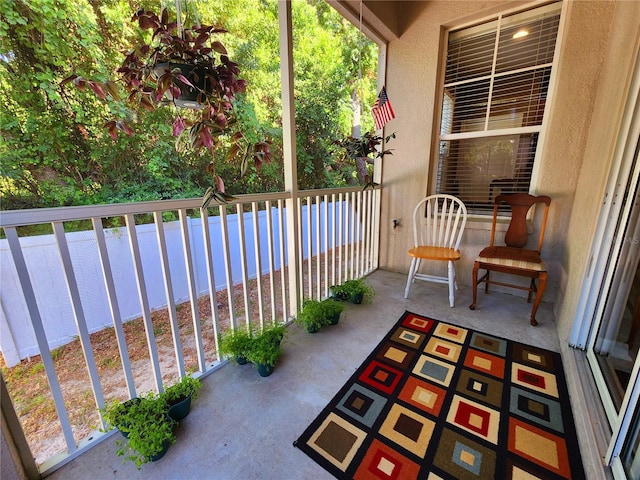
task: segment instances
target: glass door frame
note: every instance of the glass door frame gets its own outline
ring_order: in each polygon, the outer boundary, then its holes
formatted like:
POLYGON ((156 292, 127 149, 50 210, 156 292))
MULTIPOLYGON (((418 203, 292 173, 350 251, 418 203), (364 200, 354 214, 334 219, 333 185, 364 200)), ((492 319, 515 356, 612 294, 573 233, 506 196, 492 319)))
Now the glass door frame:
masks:
MULTIPOLYGON (((620 459, 620 453, 629 434, 634 412, 640 401, 640 355, 635 361, 619 412, 610 394, 595 353, 594 347, 603 316, 607 314, 615 314, 621 305, 607 304, 608 293, 624 287, 630 282, 630 271, 634 272, 638 254, 629 254, 631 245, 624 241, 629 226, 635 235, 640 232, 640 221, 637 217, 639 206, 634 210, 635 200, 625 198, 625 194, 635 196, 640 183, 640 160, 638 154, 640 131, 640 55, 637 54, 635 68, 629 87, 626 106, 620 126, 605 194, 591 247, 589 263, 587 269, 570 339, 570 345, 586 351, 589 365, 612 431, 605 459, 606 464, 610 465, 616 478, 625 479, 626 475, 620 459), (618 272, 618 267, 625 269, 618 272)), ((622 296, 625 303, 629 291, 624 289, 622 296)))

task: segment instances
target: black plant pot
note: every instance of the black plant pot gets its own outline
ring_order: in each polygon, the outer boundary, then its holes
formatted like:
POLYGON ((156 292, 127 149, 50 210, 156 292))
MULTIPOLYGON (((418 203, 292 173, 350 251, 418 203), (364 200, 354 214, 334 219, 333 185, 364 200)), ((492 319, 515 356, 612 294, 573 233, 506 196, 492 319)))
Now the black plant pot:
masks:
POLYGON ((248 363, 248 361, 245 356, 240 356, 236 355, 234 358, 235 360, 238 365, 244 365, 248 363))
POLYGON ((190 411, 191 401, 192 397, 190 396, 185 399, 175 404, 170 407, 167 413, 172 420, 176 421, 180 421, 188 415, 190 411))
POLYGON ((330 319, 328 324, 330 325, 334 325, 338 324, 340 317, 340 312, 339 312, 336 314, 330 319))
POLYGON ((272 374, 274 369, 274 366, 270 365, 256 364, 256 367, 258 372, 261 377, 266 377, 272 374))
POLYGON ((353 304, 362 304, 364 298, 364 294, 362 293, 357 293, 359 294, 355 294, 351 295, 350 300, 353 304))
POLYGON ((319 331, 320 327, 316 324, 308 324, 306 328, 308 333, 316 333, 319 331))
POLYGON ((154 462, 159 460, 165 455, 171 444, 172 443, 167 440, 165 440, 162 446, 162 450, 156 454, 148 457, 149 462, 154 462))

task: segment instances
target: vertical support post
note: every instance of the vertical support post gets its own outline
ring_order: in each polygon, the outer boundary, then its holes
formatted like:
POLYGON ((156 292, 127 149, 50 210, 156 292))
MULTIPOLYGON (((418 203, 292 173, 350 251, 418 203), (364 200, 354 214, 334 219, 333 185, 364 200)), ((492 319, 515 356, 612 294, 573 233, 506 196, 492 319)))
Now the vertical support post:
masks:
POLYGON ((286 226, 288 242, 288 257, 290 314, 295 315, 298 310, 298 301, 301 279, 298 275, 298 247, 297 236, 299 219, 297 198, 298 194, 296 159, 295 124, 293 78, 292 28, 292 16, 291 1, 279 0, 278 7, 280 42, 280 60, 282 103, 283 150, 285 189, 291 196, 286 200, 287 220, 286 226))

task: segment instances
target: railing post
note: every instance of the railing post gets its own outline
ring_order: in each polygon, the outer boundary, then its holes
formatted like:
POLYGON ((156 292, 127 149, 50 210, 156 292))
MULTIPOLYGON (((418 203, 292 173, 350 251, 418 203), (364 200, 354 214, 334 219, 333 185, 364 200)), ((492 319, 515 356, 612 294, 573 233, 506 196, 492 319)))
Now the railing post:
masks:
POLYGON ((281 63, 280 67, 282 88, 282 114, 283 136, 283 150, 285 190, 292 195, 286 200, 286 218, 288 270, 289 274, 289 300, 290 304, 289 315, 295 315, 298 310, 298 302, 301 280, 298 273, 298 245, 297 236, 299 219, 297 198, 298 194, 296 160, 295 122, 294 109, 293 74, 292 31, 292 18, 291 1, 278 0, 280 43, 280 55, 281 63))

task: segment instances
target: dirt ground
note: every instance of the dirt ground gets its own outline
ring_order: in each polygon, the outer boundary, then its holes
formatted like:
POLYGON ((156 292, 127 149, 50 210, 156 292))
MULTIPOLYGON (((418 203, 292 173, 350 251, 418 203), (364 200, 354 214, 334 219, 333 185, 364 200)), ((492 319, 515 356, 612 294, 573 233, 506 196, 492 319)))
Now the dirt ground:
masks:
MULTIPOLYGON (((0 364, 3 376, 34 457, 39 464, 58 452, 67 450, 41 358, 36 356, 24 360, 17 366, 8 368, 0 355, 0 364)), ((100 426, 100 420, 80 342, 78 338, 70 343, 54 350, 51 353, 76 441, 83 439, 100 426)), ((113 327, 91 334, 90 339, 106 403, 114 399, 124 400, 128 398, 128 392, 117 346, 115 332, 113 327)), ((155 389, 143 319, 137 318, 124 324, 127 347, 137 393, 141 394, 155 389)), ((152 320, 163 382, 166 387, 178 380, 178 371, 168 310, 153 311, 152 320)), ((198 371, 198 363, 191 304, 187 302, 177 307, 178 322, 186 372, 198 371)), ((208 295, 197 300, 206 363, 210 364, 218 360, 215 348, 211 303, 208 295)), ((216 293, 221 332, 229 326, 230 320, 227 289, 216 293)), ((249 318, 253 324, 259 322, 259 310, 257 282, 253 280, 249 285, 251 313, 249 318)), ((238 325, 245 321, 243 286, 239 285, 234 288, 234 305, 238 325)), ((272 322, 269 275, 264 277, 262 296, 266 323, 272 322)), ((282 301, 279 272, 276 272, 276 321, 282 321, 282 301)))

